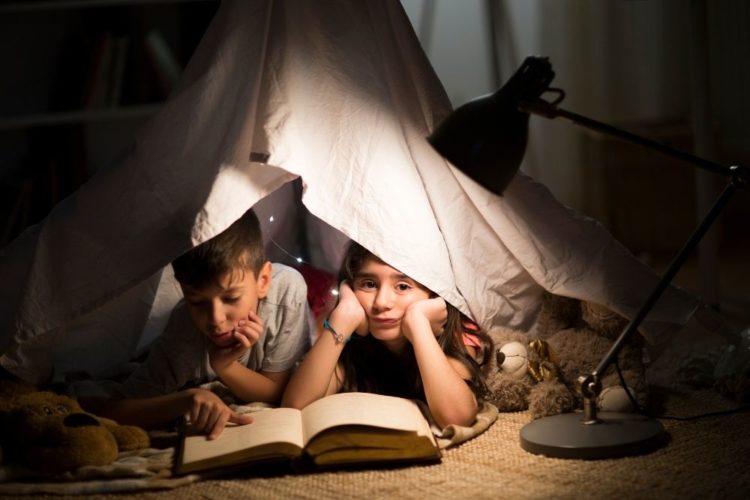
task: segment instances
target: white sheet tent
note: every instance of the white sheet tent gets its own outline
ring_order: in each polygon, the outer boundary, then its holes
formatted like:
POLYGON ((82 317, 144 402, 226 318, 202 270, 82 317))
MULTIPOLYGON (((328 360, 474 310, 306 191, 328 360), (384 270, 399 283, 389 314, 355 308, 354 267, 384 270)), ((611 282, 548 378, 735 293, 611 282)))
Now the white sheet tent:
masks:
MULTIPOLYGON (((543 186, 520 174, 502 198, 490 194, 440 158, 424 139, 451 107, 397 0, 301 2, 290 0, 224 0, 174 93, 156 117, 138 134, 124 160, 101 172, 61 204, 39 225, 28 230, 4 250, 0 260, 0 323, 4 366, 24 378, 38 382, 49 376, 56 359, 50 352, 66 352, 67 365, 102 375, 128 360, 143 343, 143 332, 157 297, 171 290, 157 287, 164 267, 177 255, 223 230, 247 209, 299 175, 304 183, 303 203, 310 212, 442 296, 486 327, 504 325, 528 330, 533 326, 542 290, 598 302, 631 317, 656 283, 657 277, 620 246, 603 228, 560 205, 543 186)), ((642 330, 655 341, 672 326, 686 323, 698 300, 676 289, 669 289, 642 330)), ((337 238, 322 232, 315 239, 337 238)))

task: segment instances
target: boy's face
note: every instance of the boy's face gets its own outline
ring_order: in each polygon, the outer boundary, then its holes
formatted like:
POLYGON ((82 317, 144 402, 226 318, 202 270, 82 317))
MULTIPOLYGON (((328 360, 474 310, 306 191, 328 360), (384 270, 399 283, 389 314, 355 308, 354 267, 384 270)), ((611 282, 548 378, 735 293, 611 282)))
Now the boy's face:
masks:
POLYGON ((232 335, 240 320, 247 320, 250 312, 257 312, 258 301, 267 295, 271 280, 271 262, 266 262, 256 277, 254 272, 246 269, 230 272, 221 277, 218 285, 212 285, 206 288, 197 289, 186 285, 181 285, 191 317, 196 327, 218 347, 228 347, 237 342, 232 335))

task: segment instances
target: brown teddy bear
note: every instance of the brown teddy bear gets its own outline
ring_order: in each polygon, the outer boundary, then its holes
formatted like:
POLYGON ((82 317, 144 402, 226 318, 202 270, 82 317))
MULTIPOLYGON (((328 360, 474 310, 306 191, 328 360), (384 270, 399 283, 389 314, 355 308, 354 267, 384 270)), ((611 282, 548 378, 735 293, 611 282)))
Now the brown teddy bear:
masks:
POLYGON ((77 401, 67 396, 46 391, 38 391, 33 385, 17 380, 0 380, 0 444, 2 448, 3 463, 20 463, 37 472, 54 475, 73 470, 84 465, 106 465, 116 460, 119 452, 141 449, 149 446, 149 436, 142 428, 131 426, 122 426, 111 420, 95 416, 82 410, 77 401))
MULTIPOLYGON (((533 419, 572 411, 581 407, 582 403, 577 386, 578 377, 592 372, 612 346, 614 341, 626 325, 626 320, 605 308, 595 304, 550 294, 546 294, 543 300, 538 326, 538 338, 530 341, 522 332, 499 328, 490 331, 496 351, 487 368, 488 399, 501 411, 518 411, 528 409, 533 419)), ((628 341, 618 357, 618 363, 629 390, 639 404, 644 405, 647 395, 647 389, 640 337, 628 341)), ((617 374, 612 366, 601 376, 602 390, 596 402, 600 411, 632 411, 632 404, 621 385, 617 374)))

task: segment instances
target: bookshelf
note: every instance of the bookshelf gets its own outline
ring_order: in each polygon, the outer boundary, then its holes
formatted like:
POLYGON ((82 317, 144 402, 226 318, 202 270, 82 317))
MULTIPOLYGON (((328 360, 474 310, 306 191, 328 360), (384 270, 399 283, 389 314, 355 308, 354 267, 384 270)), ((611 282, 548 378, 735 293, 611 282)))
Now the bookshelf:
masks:
POLYGON ((10 1, 6 2, 0 6, 0 14, 10 12, 23 12, 44 11, 107 7, 121 5, 131 5, 143 4, 148 5, 178 3, 203 2, 208 0, 45 0, 26 0, 24 1, 10 1))
POLYGON ((99 169, 111 163, 129 143, 135 131, 160 109, 171 88, 195 49, 218 7, 218 0, 26 0, 0 3, 0 59, 4 76, 0 81, 0 249, 27 227, 39 221, 60 201, 75 190, 99 169))

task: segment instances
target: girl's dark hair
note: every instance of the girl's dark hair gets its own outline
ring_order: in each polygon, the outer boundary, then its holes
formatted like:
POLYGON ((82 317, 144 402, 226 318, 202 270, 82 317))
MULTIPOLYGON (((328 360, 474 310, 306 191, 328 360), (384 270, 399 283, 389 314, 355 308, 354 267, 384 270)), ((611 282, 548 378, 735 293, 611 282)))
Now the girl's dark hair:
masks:
POLYGON ((172 265, 176 279, 183 285, 187 285, 198 289, 217 284, 218 280, 224 275, 239 268, 253 272, 257 277, 265 261, 265 255, 263 241, 259 222, 253 210, 249 209, 236 221, 228 228, 214 237, 190 250, 173 261, 172 265))
MULTIPOLYGON (((345 346, 340 359, 343 370, 342 391, 348 392, 355 391, 376 393, 425 400, 424 389, 414 353, 410 342, 403 353, 397 354, 390 351, 380 342, 370 335, 363 337, 354 334, 345 346)), ((454 306, 447 304, 447 318, 443 331, 437 338, 439 344, 446 356, 460 361, 469 371, 471 378, 467 381, 475 395, 480 399, 484 397, 487 391, 481 371, 483 365, 487 362, 492 351, 492 341, 483 330, 469 330, 464 325, 464 321, 468 319, 454 306), (482 346, 480 354, 481 358, 478 362, 468 353, 463 342, 464 333, 473 335, 480 340, 482 346)), ((339 280, 353 284, 354 280, 366 259, 378 257, 352 240, 344 256, 339 273, 339 280)))

